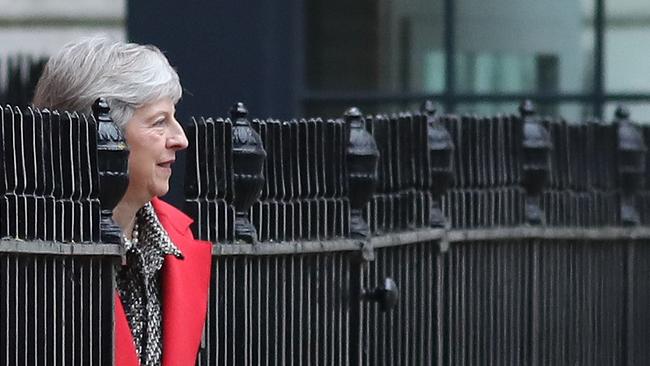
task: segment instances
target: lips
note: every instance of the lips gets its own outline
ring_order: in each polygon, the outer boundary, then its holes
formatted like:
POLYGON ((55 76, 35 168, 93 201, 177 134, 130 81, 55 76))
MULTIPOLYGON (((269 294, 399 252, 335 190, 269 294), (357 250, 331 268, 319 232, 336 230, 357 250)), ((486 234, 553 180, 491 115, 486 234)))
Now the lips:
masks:
POLYGON ((171 169, 171 165, 175 162, 175 159, 171 159, 157 164, 159 167, 171 169))

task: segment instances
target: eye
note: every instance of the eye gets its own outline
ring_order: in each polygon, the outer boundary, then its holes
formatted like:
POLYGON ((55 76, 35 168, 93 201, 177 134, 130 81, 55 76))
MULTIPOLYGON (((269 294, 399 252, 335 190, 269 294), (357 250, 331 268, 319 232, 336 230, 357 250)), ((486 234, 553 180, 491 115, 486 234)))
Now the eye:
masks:
POLYGON ((164 125, 166 121, 166 120, 167 119, 164 118, 156 120, 153 124, 154 127, 159 127, 164 125))

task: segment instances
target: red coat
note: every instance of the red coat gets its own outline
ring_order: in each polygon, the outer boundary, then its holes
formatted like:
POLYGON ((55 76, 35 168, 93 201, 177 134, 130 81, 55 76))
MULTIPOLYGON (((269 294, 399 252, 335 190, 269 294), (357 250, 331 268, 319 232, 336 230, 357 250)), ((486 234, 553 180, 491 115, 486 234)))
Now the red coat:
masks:
MULTIPOLYGON (((194 239, 189 226, 193 221, 179 210, 159 199, 154 198, 151 203, 162 225, 168 233, 172 241, 185 256, 182 260, 170 255, 166 255, 162 270, 162 311, 163 347, 162 366, 195 365, 206 316, 211 268, 211 243, 194 239)), ((138 366, 139 363, 132 334, 119 295, 115 296, 115 366, 138 366)))

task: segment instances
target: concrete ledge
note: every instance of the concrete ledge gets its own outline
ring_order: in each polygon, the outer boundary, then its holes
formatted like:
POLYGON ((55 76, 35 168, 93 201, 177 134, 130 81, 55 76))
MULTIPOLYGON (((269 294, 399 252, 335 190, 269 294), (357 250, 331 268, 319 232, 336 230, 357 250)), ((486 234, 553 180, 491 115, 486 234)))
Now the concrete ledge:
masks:
POLYGON ((64 243, 45 241, 26 241, 14 239, 0 239, 0 253, 25 254, 63 255, 70 256, 76 256, 80 255, 87 256, 115 256, 117 257, 121 255, 120 246, 116 244, 77 243, 64 243))
MULTIPOLYGON (((543 240, 573 240, 596 241, 619 240, 635 240, 650 239, 650 227, 624 228, 620 227, 584 228, 541 228, 525 226, 511 227, 461 230, 425 229, 375 236, 370 239, 370 248, 392 247, 430 241, 449 243, 475 241, 518 240, 538 239, 543 240)), ((361 251, 365 242, 360 240, 342 239, 340 240, 296 242, 266 242, 255 244, 217 244, 213 246, 213 255, 279 255, 349 251, 361 251)))
POLYGON ((363 241, 348 239, 342 239, 338 240, 314 241, 288 242, 266 242, 255 244, 215 244, 213 247, 213 255, 272 255, 295 254, 330 252, 353 251, 360 251, 363 245, 363 241))
MULTIPOLYGON (((434 242, 443 243, 445 248, 447 244, 474 241, 523 240, 537 239, 542 240, 570 240, 593 241, 630 240, 650 240, 650 227, 637 227, 633 228, 617 227, 585 228, 545 228, 522 226, 512 227, 461 230, 425 229, 380 235, 371 238, 369 242, 356 239, 344 239, 317 241, 267 242, 255 244, 214 244, 213 255, 251 255, 255 256, 300 254, 349 251, 358 252, 370 249, 407 245, 422 242, 434 242)), ((0 239, 0 253, 67 255, 121 256, 121 247, 115 244, 65 243, 42 241, 25 241, 14 239, 0 239)))

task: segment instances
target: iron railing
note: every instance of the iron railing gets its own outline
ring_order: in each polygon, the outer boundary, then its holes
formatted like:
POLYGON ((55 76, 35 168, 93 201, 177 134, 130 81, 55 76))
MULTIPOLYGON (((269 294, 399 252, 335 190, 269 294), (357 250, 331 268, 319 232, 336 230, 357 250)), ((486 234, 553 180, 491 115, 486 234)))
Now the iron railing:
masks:
MULTIPOLYGON (((647 337, 650 252, 645 245, 650 238, 650 181, 645 180, 650 129, 632 123, 623 109, 611 123, 566 121, 536 116, 532 105, 524 103, 518 114, 489 117, 438 115, 429 103, 422 111, 365 117, 356 109, 347 110, 342 119, 248 120, 243 105, 236 105, 230 118, 195 118, 186 131, 190 142, 186 167, 186 210, 196 220, 193 229, 196 237, 215 242, 208 316, 198 360, 199 365, 295 364, 302 365, 646 364, 650 356, 643 342, 647 337)), ((109 144, 97 124, 104 119, 65 113, 58 121, 42 118, 44 111, 8 109, 3 122, 3 188, 0 202, 53 201, 57 220, 22 220, 32 214, 29 204, 3 204, 3 235, 11 239, 0 240, 0 311, 0 364, 111 364, 113 276, 122 249, 103 233, 111 228, 102 223, 99 206, 120 191, 103 196, 97 182, 125 169, 110 154, 119 152, 119 136, 109 144), (54 142, 74 136, 61 168, 41 163, 54 142), (69 236, 44 236, 56 232, 50 225, 70 226, 69 236), (37 172, 57 178, 53 190, 31 187, 49 187, 37 172), (83 216, 90 224, 79 225, 83 216)))

